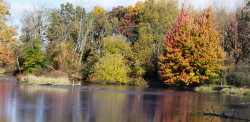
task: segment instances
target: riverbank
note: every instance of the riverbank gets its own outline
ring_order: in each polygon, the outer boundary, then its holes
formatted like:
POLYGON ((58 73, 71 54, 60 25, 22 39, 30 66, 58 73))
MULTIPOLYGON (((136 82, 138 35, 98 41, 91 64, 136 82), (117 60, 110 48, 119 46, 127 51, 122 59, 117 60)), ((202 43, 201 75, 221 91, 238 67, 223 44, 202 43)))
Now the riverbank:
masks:
MULTIPOLYGON (((120 85, 122 84, 117 84, 111 83, 113 84, 102 82, 81 82, 84 84, 80 84, 80 82, 76 82, 79 84, 74 84, 70 78, 62 76, 56 77, 47 76, 43 75, 39 76, 28 74, 19 74, 21 75, 17 75, 17 80, 22 83, 30 84, 43 85, 47 85, 66 86, 78 85, 89 84, 97 84, 116 85, 120 85)), ((230 86, 224 85, 226 86, 214 85, 204 85, 192 88, 186 88, 180 87, 182 88, 176 87, 169 87, 165 86, 159 87, 161 86, 156 87, 158 86, 141 85, 137 85, 133 84, 132 86, 147 87, 158 88, 164 88, 171 89, 179 91, 180 90, 194 91, 198 92, 213 93, 221 94, 234 95, 246 96, 250 96, 250 89, 246 87, 238 87, 230 86)), ((131 85, 132 84, 127 84, 125 85, 131 86, 131 85)), ((1 74, 4 76, 6 75, 1 74)))
POLYGON ((241 87, 227 86, 211 85, 201 85, 203 86, 199 86, 194 89, 197 92, 215 93, 223 94, 234 95, 241 95, 250 96, 250 89, 245 87, 241 87))
POLYGON ((17 78, 20 82, 30 84, 46 85, 52 85, 67 86, 72 85, 72 83, 68 77, 56 77, 42 76, 38 76, 27 74, 29 75, 18 75, 17 78))

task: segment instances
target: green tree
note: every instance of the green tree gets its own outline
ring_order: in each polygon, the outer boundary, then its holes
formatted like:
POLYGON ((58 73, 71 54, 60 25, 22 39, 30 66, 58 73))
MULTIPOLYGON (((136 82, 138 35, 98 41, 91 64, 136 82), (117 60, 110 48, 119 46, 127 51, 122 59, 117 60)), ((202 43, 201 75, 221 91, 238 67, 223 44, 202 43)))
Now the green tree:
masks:
POLYGON ((22 16, 21 22, 23 26, 22 27, 22 34, 20 37, 21 42, 22 40, 22 45, 16 46, 18 47, 16 51, 16 57, 19 62, 17 62, 18 66, 20 64, 21 70, 25 72, 32 73, 37 70, 38 67, 45 67, 45 59, 46 59, 43 51, 42 50, 44 47, 43 43, 45 42, 45 29, 47 22, 45 21, 46 17, 46 12, 44 9, 40 8, 35 8, 33 11, 27 12, 22 16))
POLYGON ((34 40, 32 45, 26 45, 25 48, 25 54, 23 58, 24 61, 21 67, 21 70, 29 73, 34 73, 32 72, 36 71, 37 66, 38 67, 45 67, 45 57, 43 52, 40 48, 40 43, 42 43, 37 40, 34 40))
POLYGON ((120 83, 125 84, 129 82, 129 78, 128 76, 130 72, 129 61, 129 56, 130 58, 132 53, 131 50, 130 43, 126 42, 126 38, 120 35, 116 36, 112 36, 104 38, 104 45, 102 51, 102 55, 95 64, 94 66, 93 73, 90 77, 90 80, 93 81, 102 81, 114 83, 120 83))
POLYGON ((123 84, 127 84, 129 81, 128 72, 129 74, 130 70, 128 66, 126 66, 126 61, 122 55, 120 54, 106 54, 106 55, 100 58, 96 64, 95 64, 93 69, 94 73, 90 76, 90 80, 92 81, 99 82, 118 83, 123 84))
POLYGON ((214 17, 213 12, 211 8, 206 9, 202 14, 194 18, 188 13, 186 13, 184 8, 183 8, 177 22, 175 24, 173 30, 168 32, 166 41, 163 44, 165 50, 159 57, 160 72, 166 84, 181 85, 179 84, 190 85, 194 83, 200 83, 207 79, 217 75, 216 73, 221 69, 224 56, 224 53, 222 49, 219 32, 215 23, 214 22, 214 17))
POLYGON ((126 37, 120 36, 122 35, 118 35, 116 36, 111 36, 104 38, 104 45, 103 49, 104 51, 102 52, 106 53, 115 54, 120 54, 124 56, 129 57, 132 55, 132 51, 130 45, 130 43, 125 40, 127 40, 126 37))
POLYGON ((82 63, 82 59, 85 51, 87 50, 86 46, 90 36, 93 31, 95 16, 92 16, 92 13, 88 14, 85 13, 85 9, 79 6, 74 7, 72 4, 68 3, 66 4, 61 4, 61 8, 59 9, 54 9, 50 10, 48 15, 49 23, 47 27, 46 35, 48 42, 46 46, 46 51, 48 58, 49 58, 54 69, 59 69, 63 71, 71 74, 73 73, 74 74, 81 69, 80 64, 82 63))
POLYGON ((170 29, 172 29, 172 24, 176 21, 179 11, 178 7, 179 5, 177 0, 167 0, 169 1, 161 0, 147 0, 144 5, 139 2, 135 8, 140 8, 142 9, 138 10, 135 11, 139 11, 138 15, 140 19, 140 23, 137 24, 139 38, 135 43, 133 48, 134 54, 135 52, 136 63, 139 67, 143 67, 138 69, 143 69, 147 76, 156 76, 157 74, 158 55, 159 55, 163 48, 162 44, 163 40, 164 42, 165 36, 170 29), (142 7, 137 7, 140 6, 142 7))

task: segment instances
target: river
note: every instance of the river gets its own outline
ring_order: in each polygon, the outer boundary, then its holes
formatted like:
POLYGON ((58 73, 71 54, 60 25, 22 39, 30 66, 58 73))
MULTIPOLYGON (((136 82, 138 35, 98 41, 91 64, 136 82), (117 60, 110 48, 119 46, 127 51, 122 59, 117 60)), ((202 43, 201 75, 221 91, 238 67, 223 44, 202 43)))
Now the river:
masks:
POLYGON ((221 121, 236 122, 241 121, 243 122, 250 121, 250 97, 240 96, 234 96, 193 92, 191 91, 182 91, 163 89, 147 88, 127 86, 96 85, 80 86, 46 86, 26 85, 17 83, 14 79, 5 80, 0 78, 0 122, 70 122, 177 122, 197 122, 212 121, 217 122, 221 121), (220 114, 224 112, 227 115, 234 115, 236 119, 228 118, 222 118, 215 116, 207 116, 198 112, 203 112, 207 113, 212 112, 220 114))

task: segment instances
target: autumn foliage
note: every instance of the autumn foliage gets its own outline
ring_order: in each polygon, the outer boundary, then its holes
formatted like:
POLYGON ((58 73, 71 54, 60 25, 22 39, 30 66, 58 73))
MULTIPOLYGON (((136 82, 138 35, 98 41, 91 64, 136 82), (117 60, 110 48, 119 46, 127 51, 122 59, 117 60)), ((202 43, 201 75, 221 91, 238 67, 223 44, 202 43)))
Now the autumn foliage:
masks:
POLYGON ((4 63, 13 62, 13 52, 11 52, 10 48, 10 44, 17 42, 17 38, 12 37, 17 35, 16 29, 18 29, 15 27, 10 27, 5 24, 5 23, 7 20, 7 16, 11 14, 9 13, 8 9, 9 9, 6 3, 1 0, 0 1, 0 63, 4 63))
POLYGON ((218 32, 216 24, 213 22, 214 20, 213 10, 210 8, 206 9, 203 13, 199 15, 194 17, 187 13, 183 7, 181 13, 176 22, 172 31, 169 31, 166 37, 166 41, 163 44, 165 50, 159 57, 160 72, 163 79, 166 84, 181 85, 190 85, 194 83, 200 83, 208 79, 212 76, 216 76, 216 72, 217 74, 220 68, 221 69, 224 56, 224 53, 222 49, 219 32, 218 32))
POLYGON ((249 4, 232 12, 222 8, 213 6, 216 10, 215 12, 210 8, 203 11, 195 10, 192 4, 188 2, 182 2, 178 0, 149 0, 139 1, 134 5, 114 7, 111 11, 106 10, 100 6, 95 6, 92 11, 88 12, 81 6, 75 6, 71 3, 61 4, 60 8, 35 7, 32 11, 28 11, 23 14, 21 24, 21 32, 19 37, 20 43, 14 37, 17 35, 16 28, 7 26, 7 16, 10 15, 8 4, 0 0, 0 67, 4 67, 13 70, 17 73, 36 73, 40 71, 58 71, 67 74, 70 78, 88 80, 94 82, 100 82, 124 84, 146 84, 150 85, 161 86, 163 83, 154 82, 162 78, 166 84, 191 86, 201 83, 221 83, 234 84, 241 80, 241 76, 248 76, 246 71, 249 66, 249 10, 248 12, 249 4), (239 76, 238 66, 247 66, 241 71, 239 76), (186 9, 179 9, 180 5, 188 8, 186 9), (224 61, 224 49, 227 59, 224 61), (15 62, 11 66, 7 67, 11 62, 15 62), (221 69, 224 62, 223 71, 221 69), (237 75, 239 80, 235 80, 237 75))

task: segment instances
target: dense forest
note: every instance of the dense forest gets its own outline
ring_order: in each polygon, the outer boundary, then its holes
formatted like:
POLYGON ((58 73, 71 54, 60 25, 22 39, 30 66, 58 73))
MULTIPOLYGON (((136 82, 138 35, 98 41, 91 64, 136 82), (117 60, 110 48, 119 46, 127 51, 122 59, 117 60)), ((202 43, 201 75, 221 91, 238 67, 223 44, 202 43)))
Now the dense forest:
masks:
POLYGON ((139 85, 154 85, 164 83, 168 85, 195 85, 201 83, 212 84, 227 84, 241 86, 250 85, 249 66, 249 51, 250 43, 249 39, 250 23, 250 2, 246 0, 245 5, 233 12, 229 12, 222 8, 217 8, 213 6, 201 11, 195 10, 189 2, 180 3, 176 0, 146 0, 145 2, 139 1, 133 6, 131 5, 126 7, 122 6, 115 7, 110 11, 106 11, 100 6, 96 6, 91 12, 87 13, 83 7, 74 5, 70 3, 62 4, 59 9, 51 8, 37 8, 32 11, 25 12, 22 17, 21 22, 21 33, 18 39, 14 38, 17 34, 17 27, 10 27, 5 24, 8 15, 10 15, 7 4, 2 0, 0 0, 0 26, 1 30, 0 35, 0 65, 6 72, 10 72, 14 74, 55 77, 64 77, 93 82, 100 82, 139 85))

